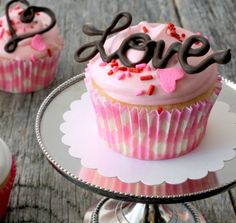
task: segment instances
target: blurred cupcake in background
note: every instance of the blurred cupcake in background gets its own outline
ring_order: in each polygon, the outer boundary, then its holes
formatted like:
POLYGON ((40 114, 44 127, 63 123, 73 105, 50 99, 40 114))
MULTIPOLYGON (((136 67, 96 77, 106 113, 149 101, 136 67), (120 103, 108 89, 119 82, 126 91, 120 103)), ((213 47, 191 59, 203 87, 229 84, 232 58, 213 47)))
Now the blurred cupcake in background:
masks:
POLYGON ((63 46, 63 40, 59 34, 59 30, 56 24, 56 20, 55 15, 52 10, 44 7, 30 6, 27 1, 17 1, 13 0, 6 5, 5 12, 7 14, 0 18, 0 90, 15 93, 29 93, 46 87, 54 80, 56 69, 61 51, 63 46), (15 3, 20 2, 20 5, 15 3))
POLYGON ((15 161, 12 157, 12 156, 7 146, 2 140, 0 137, 0 222, 5 217, 8 204, 11 190, 12 188, 16 172, 16 168, 15 161))

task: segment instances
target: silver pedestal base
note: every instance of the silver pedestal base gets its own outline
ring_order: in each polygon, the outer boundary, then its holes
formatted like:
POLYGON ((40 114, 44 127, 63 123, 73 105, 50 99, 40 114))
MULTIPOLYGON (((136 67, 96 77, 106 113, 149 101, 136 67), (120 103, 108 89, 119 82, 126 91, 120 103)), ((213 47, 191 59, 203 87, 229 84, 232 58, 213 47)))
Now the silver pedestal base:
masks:
POLYGON ((182 204, 169 204, 165 205, 155 204, 146 204, 134 203, 119 201, 111 199, 105 198, 88 210, 84 218, 84 223, 146 223, 206 223, 202 215, 191 205, 186 203, 182 204))

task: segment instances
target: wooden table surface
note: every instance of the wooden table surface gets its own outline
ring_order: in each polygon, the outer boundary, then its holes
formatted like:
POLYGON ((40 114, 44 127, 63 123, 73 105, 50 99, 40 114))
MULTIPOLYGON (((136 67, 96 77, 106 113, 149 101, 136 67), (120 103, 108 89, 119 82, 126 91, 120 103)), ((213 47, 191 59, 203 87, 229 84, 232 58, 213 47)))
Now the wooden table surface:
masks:
MULTIPOLYGON (((38 1, 34 0, 40 4, 52 8, 56 14, 61 32, 65 40, 65 44, 55 81, 49 88, 30 94, 11 94, 0 92, 0 136, 5 140, 16 157, 18 170, 9 206, 9 211, 5 221, 9 223, 22 222, 55 222, 60 223, 64 222, 81 223, 85 212, 95 199, 96 195, 79 188, 65 179, 52 168, 40 150, 35 137, 34 128, 35 116, 40 105, 46 96, 57 86, 66 80, 83 71, 85 65, 79 65, 74 62, 73 57, 74 52, 81 44, 86 42, 86 37, 81 31, 82 24, 89 21, 100 27, 107 27, 116 13, 123 10, 129 10, 133 16, 133 25, 142 20, 157 22, 171 22, 194 31, 200 31, 208 36, 214 49, 222 49, 227 46, 232 49, 233 58, 230 64, 220 67, 220 74, 236 82, 236 60, 235 54, 236 46, 235 42, 236 34, 236 1, 232 0, 167 0, 132 0, 128 1, 122 0, 112 0, 108 1, 100 0, 50 0, 38 1)), ((204 200, 192 202, 199 208, 210 223, 236 223, 236 189, 204 200)), ((0 11, 3 15, 5 1, 0 0, 0 11)))

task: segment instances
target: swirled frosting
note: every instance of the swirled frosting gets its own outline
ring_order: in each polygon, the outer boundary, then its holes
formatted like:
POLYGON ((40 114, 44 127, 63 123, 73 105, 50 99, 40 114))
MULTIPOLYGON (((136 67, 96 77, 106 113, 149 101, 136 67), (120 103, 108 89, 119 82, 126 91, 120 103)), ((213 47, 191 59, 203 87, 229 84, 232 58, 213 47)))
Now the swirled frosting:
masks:
POLYGON ((7 146, 2 140, 0 137, 0 186, 5 181, 10 172, 12 162, 12 158, 9 150, 7 146))
MULTIPOLYGON (((92 80, 105 94, 114 99, 128 104, 145 105, 163 105, 183 103, 203 94, 213 87, 217 79, 218 72, 217 71, 217 65, 213 64, 203 71, 193 75, 185 73, 182 79, 176 81, 176 86, 173 92, 167 92, 160 83, 160 78, 158 74, 158 70, 153 67, 150 61, 148 65, 149 69, 144 69, 138 73, 129 72, 132 75, 126 76, 122 70, 116 70, 110 74, 111 66, 108 64, 104 64, 99 54, 97 54, 88 64, 85 74, 88 80, 92 80), (156 87, 154 91, 151 95, 141 93, 147 91, 152 85, 156 87), (141 81, 139 76, 147 76, 150 75, 154 78, 149 80, 141 81)), ((107 54, 110 54, 118 49, 124 39, 134 33, 147 32, 153 41, 164 40, 165 42, 165 47, 164 54, 172 43, 179 41, 183 41, 188 37, 197 34, 176 26, 176 33, 177 33, 181 36, 181 40, 177 38, 169 32, 168 24, 163 24, 142 22, 137 25, 130 27, 106 40, 105 47, 107 54)), ((138 61, 142 56, 144 52, 131 49, 128 52, 128 58, 134 62, 138 61)), ((188 60, 189 64, 193 65, 197 65, 205 58, 211 54, 213 50, 209 50, 207 54, 201 57, 190 57, 188 60)), ((175 54, 170 60, 166 68, 177 68, 181 69, 181 66, 175 54)), ((122 66, 121 62, 117 59, 118 66, 122 66)), ((193 48, 198 47, 197 43, 193 48)))
MULTIPOLYGON (((25 39, 19 43, 16 49, 13 53, 9 53, 4 50, 5 45, 11 38, 7 21, 5 15, 0 18, 0 60, 6 59, 27 60, 33 57, 37 59, 44 57, 48 54, 48 49, 53 52, 61 49, 63 44, 63 40, 60 35, 57 25, 47 32, 41 35, 43 41, 46 47, 46 49, 42 51, 37 50, 31 47, 31 42, 32 38, 25 39)), ((22 14, 23 9, 17 5, 17 7, 10 9, 9 15, 13 26, 18 36, 28 33, 33 33, 43 29, 49 25, 50 21, 50 17, 42 12, 36 14, 34 20, 30 23, 25 23, 21 22, 20 18, 21 12, 22 14)))

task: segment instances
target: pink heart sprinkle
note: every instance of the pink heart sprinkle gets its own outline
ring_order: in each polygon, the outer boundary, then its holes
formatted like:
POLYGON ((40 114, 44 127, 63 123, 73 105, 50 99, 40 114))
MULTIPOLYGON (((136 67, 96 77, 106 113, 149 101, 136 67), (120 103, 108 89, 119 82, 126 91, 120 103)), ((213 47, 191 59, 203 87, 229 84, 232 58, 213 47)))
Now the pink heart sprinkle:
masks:
POLYGON ((130 72, 128 71, 125 72, 126 76, 130 78, 132 76, 130 72))
POLYGON ((31 47, 36 50, 39 51, 43 51, 48 48, 47 47, 47 46, 44 41, 41 35, 38 34, 34 36, 31 41, 31 47))
POLYGON ((145 71, 151 71, 151 68, 148 64, 145 68, 145 71))
POLYGON ((145 91, 143 90, 141 90, 137 92, 136 95, 137 96, 141 96, 145 94, 145 91))
POLYGON ((148 65, 145 63, 141 63, 143 64, 137 64, 135 67, 139 69, 143 69, 148 65))
POLYGON ((107 63, 106 62, 102 62, 98 65, 102 67, 107 65, 107 63))
POLYGON ((123 80, 125 77, 125 73, 122 73, 118 75, 117 79, 119 80, 123 80))
POLYGON ((163 90, 168 93, 174 92, 176 88, 176 81, 181 79, 183 78, 185 74, 183 69, 181 68, 167 68, 163 69, 157 69, 157 72, 159 76, 160 80, 160 84, 163 90))

